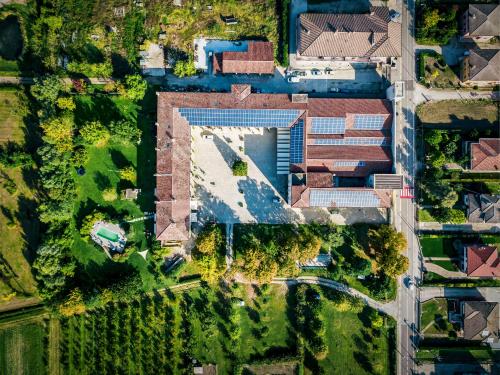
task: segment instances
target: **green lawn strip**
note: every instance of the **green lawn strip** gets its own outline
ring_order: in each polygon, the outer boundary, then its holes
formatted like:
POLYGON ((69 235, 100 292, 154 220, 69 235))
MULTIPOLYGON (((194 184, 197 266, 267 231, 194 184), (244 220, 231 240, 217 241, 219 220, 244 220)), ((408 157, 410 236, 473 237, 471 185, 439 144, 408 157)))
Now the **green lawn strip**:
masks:
POLYGON ((45 362, 47 348, 45 344, 46 342, 47 330, 45 324, 41 321, 24 324, 19 324, 13 327, 4 329, 0 329, 0 374, 16 374, 37 375, 47 373, 47 365, 45 362))
POLYGON ((20 75, 20 73, 17 61, 6 60, 0 57, 0 76, 7 77, 16 77, 20 75))
POLYGON ((500 351, 493 351, 487 347, 481 348, 473 347, 475 348, 422 348, 417 351, 417 360, 425 362, 435 362, 439 356, 439 362, 460 363, 467 363, 479 361, 483 362, 486 361, 496 361, 500 360, 500 351))
POLYGON ((450 260, 433 260, 432 263, 448 271, 456 272, 459 271, 458 265, 452 261, 450 260))
POLYGON ((429 334, 447 334, 452 331, 454 331, 453 326, 449 323, 448 319, 448 315, 447 300, 444 298, 437 298, 425 302, 422 304, 422 308, 421 325, 424 335, 429 334))

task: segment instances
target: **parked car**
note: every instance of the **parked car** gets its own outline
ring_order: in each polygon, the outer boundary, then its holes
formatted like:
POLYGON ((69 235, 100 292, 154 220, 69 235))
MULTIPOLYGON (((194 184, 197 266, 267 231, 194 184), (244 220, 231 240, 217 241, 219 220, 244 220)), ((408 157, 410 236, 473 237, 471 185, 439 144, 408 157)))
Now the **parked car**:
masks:
POLYGON ((294 71, 293 73, 298 76, 305 76, 307 75, 305 71, 294 71))
POLYGON ((389 14, 391 18, 392 21, 394 21, 400 17, 401 15, 400 13, 395 10, 390 10, 389 14))
POLYGON ((280 203, 281 199, 279 198, 281 197, 275 196, 272 198, 273 203, 280 203))
POLYGON ((413 290, 415 289, 415 284, 413 279, 409 276, 407 276, 406 279, 406 285, 408 289, 413 290))
POLYGON ((292 76, 288 77, 287 81, 290 83, 296 83, 300 82, 300 77, 296 76, 292 76))
POLYGON ((328 75, 332 75, 334 74, 334 70, 330 69, 331 68, 326 68, 325 70, 325 74, 328 75))
POLYGON ((312 69, 314 70, 311 70, 311 75, 316 76, 318 76, 322 74, 322 72, 316 69, 312 69))
POLYGON ((341 89, 337 87, 332 87, 331 89, 330 87, 330 92, 334 92, 337 93, 341 92, 341 89))

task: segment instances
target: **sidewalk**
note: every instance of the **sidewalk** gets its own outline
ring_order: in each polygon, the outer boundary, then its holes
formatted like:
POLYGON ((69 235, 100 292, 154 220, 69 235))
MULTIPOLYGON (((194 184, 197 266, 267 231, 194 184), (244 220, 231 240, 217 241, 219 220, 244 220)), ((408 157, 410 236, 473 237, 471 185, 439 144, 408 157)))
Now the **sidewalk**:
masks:
POLYGON ((473 223, 461 224, 443 224, 435 222, 418 222, 418 229, 421 231, 436 231, 466 232, 468 233, 481 232, 500 233, 500 224, 473 223))

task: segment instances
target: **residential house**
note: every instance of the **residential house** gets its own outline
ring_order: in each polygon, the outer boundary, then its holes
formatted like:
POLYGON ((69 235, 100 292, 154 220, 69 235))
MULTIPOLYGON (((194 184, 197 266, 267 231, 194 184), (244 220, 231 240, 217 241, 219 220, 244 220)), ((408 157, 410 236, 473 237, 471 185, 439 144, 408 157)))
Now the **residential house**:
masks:
POLYGON ((491 38, 500 36, 500 5, 495 4, 470 4, 467 10, 463 13, 461 21, 461 38, 464 40, 470 40, 476 42, 488 42, 491 38))
POLYGON ((391 206, 392 190, 402 188, 402 177, 393 175, 393 143, 392 130, 394 118, 392 101, 379 99, 354 99, 310 98, 305 94, 266 94, 252 93, 250 85, 233 85, 230 93, 158 92, 157 124, 156 223, 155 227, 157 239, 163 243, 188 240, 190 233, 190 181, 191 127, 197 126, 238 127, 251 127, 275 129, 277 136, 276 174, 288 174, 288 202, 293 208, 314 207, 333 207, 387 208, 391 206))
POLYGON ((495 246, 481 245, 475 244, 473 245, 467 245, 463 247, 463 264, 462 262, 463 271, 470 277, 493 278, 500 277, 500 259, 498 250, 495 246))
POLYGON ((500 172, 500 138, 482 138, 476 143, 470 143, 470 170, 473 172, 500 172))
POLYGON ((368 14, 324 14, 308 13, 300 14, 297 21, 297 59, 310 60, 338 60, 368 62, 388 62, 391 57, 401 57, 401 24, 392 20, 387 7, 372 7, 368 14))
POLYGON ((500 349, 500 344, 499 340, 500 334, 500 304, 497 302, 475 301, 462 301, 461 306, 463 321, 463 337, 465 340, 478 341, 495 349, 500 349))
POLYGON ((500 195, 476 194, 468 193, 465 198, 465 202, 467 206, 467 215, 469 223, 486 223, 493 224, 500 223, 500 195))
POLYGON ((226 51, 213 54, 213 70, 214 74, 274 74, 274 53, 273 44, 269 42, 252 41, 248 43, 248 47, 246 51, 226 51))
POLYGON ((494 85, 500 83, 500 49, 470 49, 468 53, 461 62, 460 79, 464 84, 475 85, 494 85))

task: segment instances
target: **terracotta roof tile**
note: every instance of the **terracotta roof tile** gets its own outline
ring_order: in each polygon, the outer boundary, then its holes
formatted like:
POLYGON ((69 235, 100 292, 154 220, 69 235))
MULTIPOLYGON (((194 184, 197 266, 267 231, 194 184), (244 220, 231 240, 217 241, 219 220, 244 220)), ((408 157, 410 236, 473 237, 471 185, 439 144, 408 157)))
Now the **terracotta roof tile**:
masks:
POLYGON ((484 277, 500 277, 500 261, 497 248, 493 246, 488 246, 472 245, 467 248, 467 276, 484 277))
POLYGON ((231 73, 250 74, 274 74, 274 50, 271 42, 248 42, 248 50, 243 52, 228 51, 214 54, 213 61, 214 72, 218 73, 233 74, 231 73))
POLYGON ((500 138, 490 138, 492 139, 481 138, 478 143, 471 144, 471 170, 476 171, 500 171, 500 138))

